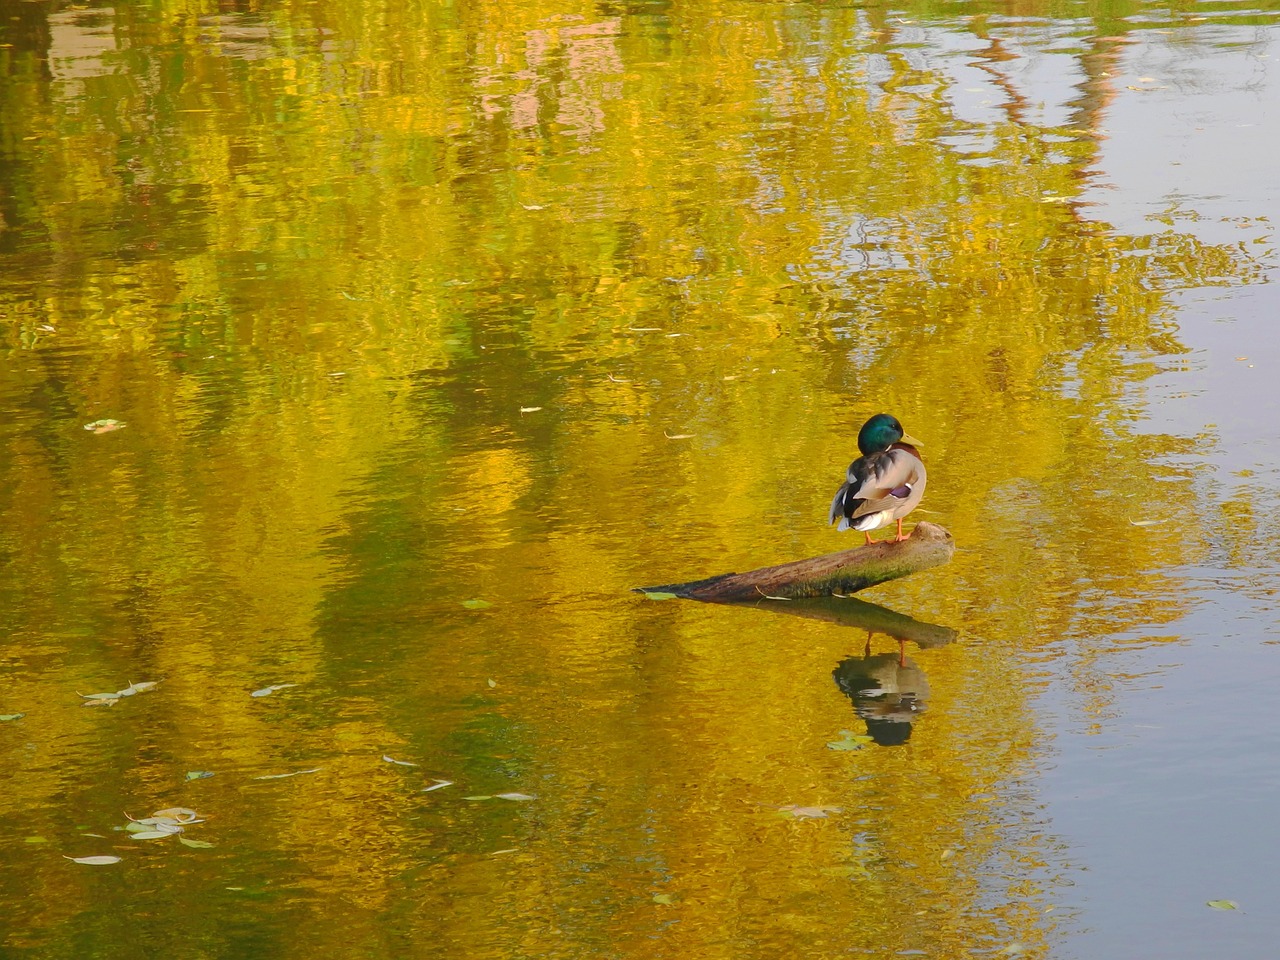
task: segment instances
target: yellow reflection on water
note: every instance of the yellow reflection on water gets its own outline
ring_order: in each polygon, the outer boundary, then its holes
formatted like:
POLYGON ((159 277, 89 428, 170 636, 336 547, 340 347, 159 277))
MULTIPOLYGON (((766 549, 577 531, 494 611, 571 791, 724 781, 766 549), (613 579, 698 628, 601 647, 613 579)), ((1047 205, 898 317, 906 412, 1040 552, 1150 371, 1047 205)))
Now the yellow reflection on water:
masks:
POLYGON ((410 956, 804 957, 1051 950, 1068 857, 1037 813, 1033 775, 1046 747, 1021 657, 1084 636, 1071 668, 1088 715, 1103 715, 1113 694, 1095 659, 1125 630, 1161 637, 1189 604, 1170 571, 1201 557, 1189 468, 1211 440, 1137 433, 1143 381, 1182 348, 1171 320, 1170 286, 1259 280, 1249 256, 1172 232, 1132 239, 1091 221, 1076 200, 1104 130, 1113 42, 1081 29, 1075 85, 1056 89, 1069 121, 1037 127, 1016 98, 984 124, 957 118, 950 75, 917 54, 922 45, 984 39, 954 22, 921 33, 881 12, 759 5, 614 11, 545 5, 162 5, 104 13, 65 12, 15 50, 3 108, 18 126, 4 205, 4 306, 0 605, 12 639, 0 710, 28 713, 0 748, 16 775, 0 845, 30 854, 0 885, 23 946, 69 948, 73 916, 98 940, 172 951, 185 935, 212 955, 410 956), (959 638, 903 657, 891 639, 839 621, 636 599, 628 588, 790 560, 848 545, 822 522, 863 418, 891 410, 926 444, 930 488, 918 516, 946 525, 961 547, 949 567, 879 589, 875 600, 959 638), (908 739, 892 747, 831 748, 867 726, 831 673, 859 657, 880 677, 896 658, 903 685, 929 693, 908 739), (143 845, 111 834, 120 813, 178 802, 209 814, 213 851, 143 845), (145 698, 87 711, 74 694, 150 678, 162 684, 145 698), (128 854, 114 887, 60 859, 102 849, 128 854), (118 922, 142 896, 169 933, 129 932, 118 922), (106 416, 127 424, 106 435, 82 427, 106 416))

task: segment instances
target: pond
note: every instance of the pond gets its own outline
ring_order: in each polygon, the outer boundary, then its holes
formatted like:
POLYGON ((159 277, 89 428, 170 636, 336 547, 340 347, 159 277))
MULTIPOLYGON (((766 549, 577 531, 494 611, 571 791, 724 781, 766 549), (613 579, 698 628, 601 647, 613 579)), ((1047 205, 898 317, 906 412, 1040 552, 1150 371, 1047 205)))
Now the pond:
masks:
POLYGON ((8 774, 0 814, 0 945, 9 957, 321 958, 1270 957, 1280 932, 1273 858, 1280 735, 1268 693, 1280 678, 1280 337, 1276 337, 1280 183, 1280 8, 1239 2, 783 3, 172 0, 81 4, 37 0, 6 6, 0 30, 0 764, 8 774), (943 525, 958 545, 952 562, 842 600, 721 605, 644 598, 633 589, 827 554, 860 542, 825 522, 863 419, 892 412, 923 445, 929 487, 910 519, 943 525))

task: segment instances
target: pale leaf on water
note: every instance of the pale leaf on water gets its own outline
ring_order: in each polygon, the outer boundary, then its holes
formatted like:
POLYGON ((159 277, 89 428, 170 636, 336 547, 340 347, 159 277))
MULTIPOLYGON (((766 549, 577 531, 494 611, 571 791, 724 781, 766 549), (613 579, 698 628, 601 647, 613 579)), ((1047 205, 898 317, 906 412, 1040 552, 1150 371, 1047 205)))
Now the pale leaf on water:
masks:
POLYGON ((185 780, 190 781, 209 778, 215 775, 212 771, 188 771, 185 775, 185 780))
POLYGON ((119 692, 102 692, 104 693, 82 694, 77 695, 87 700, 111 700, 118 699, 120 695, 119 692))
POLYGON ((494 798, 490 795, 474 795, 465 797, 462 799, 469 801, 484 801, 494 798))
POLYGON ((212 848, 216 845, 207 841, 192 839, 184 836, 179 838, 179 842, 187 847, 204 849, 207 848, 212 848))
POLYGON ((131 834, 132 839, 137 840, 151 840, 167 838, 174 835, 171 831, 150 830, 137 832, 131 834))
POLYGON ((1206 905, 1212 908, 1220 910, 1238 910, 1239 906, 1237 902, 1231 900, 1222 899, 1206 901, 1206 905))
POLYGON ((671 894, 660 893, 652 895, 652 903, 664 905, 673 905, 674 899, 671 894))
POLYGON ((520 409, 521 414, 530 413, 540 411, 543 409, 541 406, 533 406, 527 407, 521 406, 520 409))
POLYGON ((17 720, 25 717, 25 713, 14 713, 12 714, 0 714, 0 722, 5 722, 17 720))
POLYGON ((481 599, 469 599, 460 602, 463 608, 475 610, 486 609, 492 606, 491 602, 481 599))
POLYGON ((166 808, 153 812, 151 816, 155 818, 159 818, 170 819, 185 823, 198 822, 199 816, 197 812, 191 808, 175 807, 166 808))
POLYGON ((122 428, 127 425, 121 421, 113 419, 100 419, 84 425, 84 429, 92 432, 98 434, 115 431, 122 428))
POLYGON ((492 689, 497 687, 497 682, 490 677, 487 681, 488 687, 492 689))
POLYGON ((281 683, 267 686, 251 692, 250 697, 259 698, 269 696, 278 691, 297 686, 297 683, 281 683))
POLYGON ((433 784, 423 789, 421 792, 430 792, 441 789, 448 786, 453 785, 454 781, 435 779, 433 784))
POLYGON ((789 816, 798 819, 807 819, 826 818, 829 813, 839 813, 843 809, 837 806, 813 806, 785 805, 778 808, 779 812, 785 816, 789 816))
POLYGON ((82 857, 66 857, 64 854, 64 858, 80 864, 93 865, 107 865, 121 862, 122 858, 118 856, 105 855, 82 857))
POLYGON ((666 438, 670 440, 680 440, 692 438, 696 435, 687 433, 683 434, 676 434, 674 435, 670 434, 664 429, 663 433, 666 438))
POLYGON ((119 697, 113 696, 109 698, 94 698, 86 699, 83 705, 87 707, 97 707, 112 706, 119 702, 119 697))
POLYGON ((1138 527, 1147 527, 1162 524, 1167 522, 1167 520, 1161 519, 1153 519, 1137 520, 1129 519, 1129 523, 1133 526, 1138 527))
POLYGON ((536 799, 535 795, 531 795, 515 792, 510 792, 494 795, 498 798, 514 801, 526 801, 536 799))
POLYGON ((391 764, 408 767, 417 767, 421 765, 413 762, 398 760, 393 758, 388 755, 383 755, 381 759, 386 762, 391 764))
POLYGON ((251 779, 259 781, 284 779, 300 775, 318 772, 322 768, 312 768, 310 769, 300 770, 286 773, 256 776, 251 779))

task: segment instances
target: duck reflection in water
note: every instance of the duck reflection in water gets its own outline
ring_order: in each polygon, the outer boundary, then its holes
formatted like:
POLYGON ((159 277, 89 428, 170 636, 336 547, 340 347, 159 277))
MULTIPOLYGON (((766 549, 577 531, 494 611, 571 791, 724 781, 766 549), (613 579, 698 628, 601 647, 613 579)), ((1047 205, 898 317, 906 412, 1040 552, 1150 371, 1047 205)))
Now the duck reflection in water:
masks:
POLYGON ((856 715, 865 722, 868 735, 880 746, 894 746, 906 743, 910 738, 914 723, 924 711, 929 694, 928 684, 924 673, 907 658, 901 646, 898 652, 872 655, 869 634, 864 656, 843 659, 833 672, 833 678, 841 691, 851 699, 856 715))

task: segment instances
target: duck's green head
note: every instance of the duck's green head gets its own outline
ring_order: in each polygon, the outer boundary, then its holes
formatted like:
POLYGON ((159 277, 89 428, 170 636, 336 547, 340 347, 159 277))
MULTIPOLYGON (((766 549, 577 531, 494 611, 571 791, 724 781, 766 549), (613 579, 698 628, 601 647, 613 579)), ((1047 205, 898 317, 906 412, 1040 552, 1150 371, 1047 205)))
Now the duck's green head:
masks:
POLYGON ((864 456, 886 450, 893 444, 904 440, 914 446, 924 446, 921 442, 906 435, 900 422, 892 415, 881 413, 870 418, 861 428, 858 437, 858 448, 864 456))

